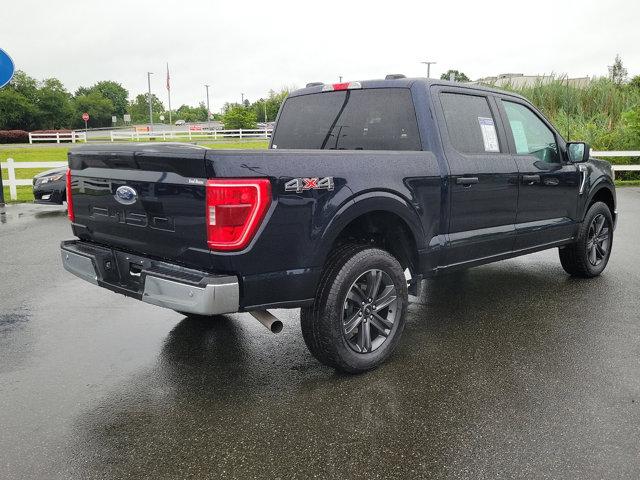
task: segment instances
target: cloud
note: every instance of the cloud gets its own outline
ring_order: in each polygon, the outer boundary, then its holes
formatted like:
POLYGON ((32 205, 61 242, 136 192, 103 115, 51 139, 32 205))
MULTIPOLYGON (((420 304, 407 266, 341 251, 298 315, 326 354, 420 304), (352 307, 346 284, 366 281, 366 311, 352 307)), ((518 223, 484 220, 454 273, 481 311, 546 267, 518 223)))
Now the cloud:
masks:
POLYGON ((526 6, 509 1, 403 2, 342 2, 258 1, 228 2, 192 0, 183 3, 141 0, 100 2, 69 0, 62 2, 24 0, 3 5, 0 45, 11 54, 19 68, 38 78, 57 77, 71 90, 109 78, 121 82, 133 96, 146 90, 146 71, 153 71, 152 89, 166 104, 165 63, 171 63, 172 105, 195 104, 205 99, 205 82, 211 85, 212 110, 218 110, 225 101, 239 101, 242 92, 251 101, 265 95, 268 90, 293 85, 301 86, 310 81, 337 82, 339 75, 347 79, 381 78, 388 73, 404 73, 410 76, 427 75, 422 60, 433 60, 432 77, 450 68, 459 69, 472 78, 508 72, 533 74, 568 72, 571 76, 604 75, 618 52, 632 75, 640 73, 640 44, 636 23, 640 15, 640 4, 635 1, 614 0, 607 2, 542 0, 526 6))

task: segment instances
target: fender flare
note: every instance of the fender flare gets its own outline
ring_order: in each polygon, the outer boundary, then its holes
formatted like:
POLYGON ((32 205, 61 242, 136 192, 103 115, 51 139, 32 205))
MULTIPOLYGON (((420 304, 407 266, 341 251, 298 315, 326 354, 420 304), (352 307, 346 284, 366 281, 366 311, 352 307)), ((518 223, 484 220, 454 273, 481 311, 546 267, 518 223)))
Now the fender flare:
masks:
POLYGON ((605 176, 600 176, 594 183, 589 190, 584 203, 582 207, 582 210, 580 218, 583 220, 588 208, 596 194, 602 190, 606 188, 613 197, 614 205, 615 210, 616 202, 615 185, 605 176))
POLYGON ((314 265, 323 265, 335 241, 344 229, 348 225, 354 220, 361 216, 374 211, 382 211, 394 214, 403 221, 412 235, 418 251, 425 248, 425 238, 420 218, 414 206, 408 201, 399 195, 386 191, 371 191, 357 195, 339 209, 325 228, 319 240, 320 247, 317 252, 314 265))

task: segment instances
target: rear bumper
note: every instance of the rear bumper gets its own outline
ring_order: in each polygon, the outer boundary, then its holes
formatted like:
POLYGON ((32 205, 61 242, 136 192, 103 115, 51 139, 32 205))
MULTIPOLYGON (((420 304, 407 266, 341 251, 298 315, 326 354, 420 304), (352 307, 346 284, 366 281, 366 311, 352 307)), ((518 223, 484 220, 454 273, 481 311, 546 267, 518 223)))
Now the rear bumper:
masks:
POLYGON ((62 262, 65 269, 80 278, 91 283, 154 305, 182 312, 204 315, 212 315, 237 312, 239 308, 239 283, 237 277, 228 275, 216 275, 206 272, 186 268, 173 264, 100 246, 87 242, 73 240, 62 242, 61 247, 62 262))

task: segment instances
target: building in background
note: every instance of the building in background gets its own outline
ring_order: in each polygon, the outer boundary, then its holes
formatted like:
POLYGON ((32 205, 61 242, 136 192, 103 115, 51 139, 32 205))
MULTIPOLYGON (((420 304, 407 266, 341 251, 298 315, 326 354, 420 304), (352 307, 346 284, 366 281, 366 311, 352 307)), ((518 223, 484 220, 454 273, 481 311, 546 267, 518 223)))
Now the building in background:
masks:
MULTIPOLYGON (((519 73, 507 73, 494 76, 485 77, 470 83, 502 87, 509 86, 513 88, 518 88, 531 87, 536 85, 545 84, 560 80, 566 82, 568 77, 565 75, 526 75, 519 73)), ((568 78, 568 84, 575 87, 582 88, 586 87, 591 81, 590 77, 581 77, 577 78, 568 78)))

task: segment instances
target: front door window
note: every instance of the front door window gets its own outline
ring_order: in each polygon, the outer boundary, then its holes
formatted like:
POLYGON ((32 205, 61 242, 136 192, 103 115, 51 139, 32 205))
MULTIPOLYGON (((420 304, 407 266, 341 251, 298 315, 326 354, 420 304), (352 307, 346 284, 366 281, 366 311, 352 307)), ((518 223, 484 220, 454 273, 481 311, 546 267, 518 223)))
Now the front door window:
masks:
POLYGON ((540 160, 547 163, 560 163, 560 157, 555 135, 545 124, 541 119, 525 106, 514 102, 507 101, 503 101, 504 106, 508 119, 516 149, 517 155, 532 155, 536 157, 540 160))

